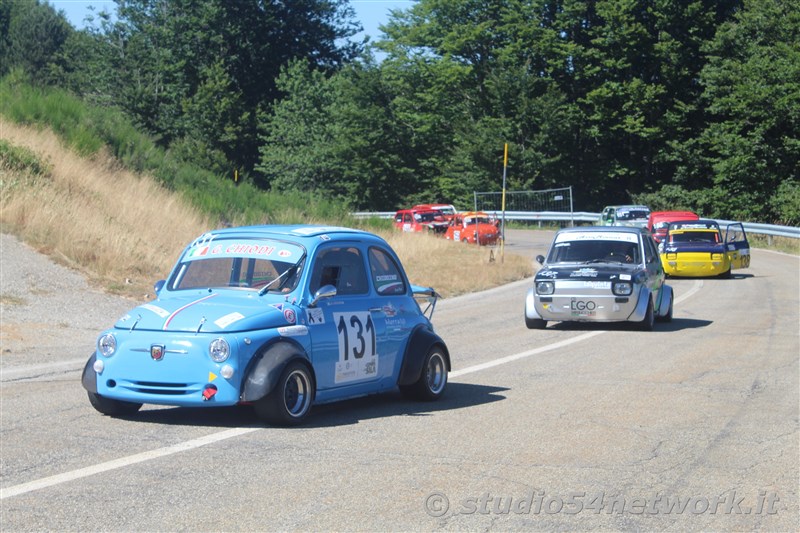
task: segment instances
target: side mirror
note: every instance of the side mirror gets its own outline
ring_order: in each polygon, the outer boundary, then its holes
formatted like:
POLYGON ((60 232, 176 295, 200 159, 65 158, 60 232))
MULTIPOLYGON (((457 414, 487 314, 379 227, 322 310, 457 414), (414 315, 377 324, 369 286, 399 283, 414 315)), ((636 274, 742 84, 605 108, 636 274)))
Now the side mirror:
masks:
POLYGON ((535 259, 539 264, 543 264, 545 260, 545 257, 542 255, 537 255, 535 258, 535 259))
POLYGON ((156 282, 155 281, 154 287, 153 285, 155 295, 156 294, 158 294, 165 284, 165 280, 160 280, 156 282))
POLYGON ((326 298, 330 298, 336 296, 337 290, 335 286, 331 285, 324 285, 315 292, 314 297, 310 303, 309 302, 309 307, 315 307, 319 300, 326 298))

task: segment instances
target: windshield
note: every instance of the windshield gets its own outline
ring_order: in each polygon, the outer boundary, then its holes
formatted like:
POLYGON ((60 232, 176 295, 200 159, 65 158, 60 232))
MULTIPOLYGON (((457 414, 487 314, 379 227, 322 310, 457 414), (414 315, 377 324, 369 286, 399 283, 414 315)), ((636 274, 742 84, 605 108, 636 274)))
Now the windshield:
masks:
POLYGON ((180 290, 214 288, 231 288, 275 292, 289 292, 297 286, 304 261, 304 250, 298 245, 276 241, 256 240, 222 240, 194 244, 183 257, 179 266, 174 272, 167 285, 170 290, 180 290))
POLYGON ((556 242, 550 252, 547 263, 582 263, 603 262, 640 263, 640 257, 638 241, 623 240, 583 239, 581 240, 564 240, 560 242, 556 242))
POLYGON ((650 213, 645 210, 617 210, 617 220, 631 220, 648 219, 650 213))

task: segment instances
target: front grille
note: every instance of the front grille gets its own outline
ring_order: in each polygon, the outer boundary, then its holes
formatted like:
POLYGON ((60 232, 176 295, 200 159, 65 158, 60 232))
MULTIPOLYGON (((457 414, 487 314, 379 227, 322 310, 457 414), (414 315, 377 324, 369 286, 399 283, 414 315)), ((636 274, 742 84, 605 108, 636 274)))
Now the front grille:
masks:
POLYGON ((176 396, 174 395, 185 395, 194 392, 190 389, 190 385, 185 383, 169 383, 153 382, 137 381, 135 382, 131 382, 125 387, 137 393, 176 396))

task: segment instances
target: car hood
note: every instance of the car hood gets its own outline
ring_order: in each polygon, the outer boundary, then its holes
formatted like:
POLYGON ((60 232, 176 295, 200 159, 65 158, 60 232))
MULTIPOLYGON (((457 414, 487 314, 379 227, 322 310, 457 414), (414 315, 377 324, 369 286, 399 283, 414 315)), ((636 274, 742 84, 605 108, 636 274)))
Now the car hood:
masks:
POLYGON ((543 266, 537 273, 535 277, 535 281, 556 280, 587 280, 606 281, 622 279, 632 279, 632 276, 642 269, 640 265, 623 264, 615 263, 601 263, 581 264, 573 263, 568 265, 543 266))
POLYGON ((216 333, 274 328, 296 324, 299 307, 274 297, 259 296, 255 293, 244 296, 240 294, 228 294, 223 291, 206 293, 193 292, 184 296, 173 296, 166 298, 160 298, 135 308, 125 315, 115 324, 116 328, 138 330, 181 331, 216 333))

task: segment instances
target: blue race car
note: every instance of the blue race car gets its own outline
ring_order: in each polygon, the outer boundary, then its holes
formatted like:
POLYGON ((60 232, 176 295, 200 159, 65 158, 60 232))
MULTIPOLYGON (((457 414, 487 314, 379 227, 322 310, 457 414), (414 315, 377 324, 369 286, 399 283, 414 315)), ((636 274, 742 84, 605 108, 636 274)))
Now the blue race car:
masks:
POLYGON ((411 286, 396 254, 380 236, 342 227, 290 226, 260 226, 220 229, 203 235, 187 246, 167 279, 155 283, 156 299, 132 310, 97 338, 96 349, 83 370, 82 383, 95 410, 111 416, 134 414, 144 403, 195 407, 252 404, 258 417, 277 425, 299 425, 314 405, 398 389, 405 395, 422 400, 436 400, 444 393, 451 364, 446 344, 434 331, 430 321, 438 296, 433 289, 411 286))

